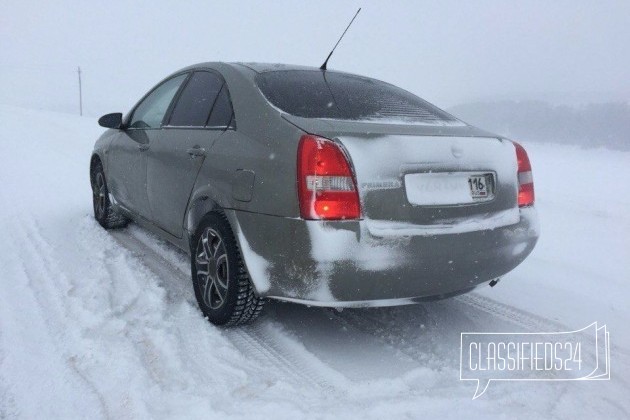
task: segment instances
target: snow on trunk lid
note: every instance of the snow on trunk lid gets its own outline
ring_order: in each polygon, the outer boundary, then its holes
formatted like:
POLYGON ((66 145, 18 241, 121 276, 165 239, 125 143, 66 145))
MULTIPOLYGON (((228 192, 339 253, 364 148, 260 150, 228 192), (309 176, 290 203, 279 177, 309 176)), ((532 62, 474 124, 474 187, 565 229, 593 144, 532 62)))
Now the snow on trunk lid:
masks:
POLYGON ((408 231, 418 234, 462 233, 468 231, 490 229, 518 222, 516 163, 514 147, 510 141, 487 137, 457 137, 357 134, 337 136, 347 150, 354 165, 364 217, 375 234, 393 234, 408 231))

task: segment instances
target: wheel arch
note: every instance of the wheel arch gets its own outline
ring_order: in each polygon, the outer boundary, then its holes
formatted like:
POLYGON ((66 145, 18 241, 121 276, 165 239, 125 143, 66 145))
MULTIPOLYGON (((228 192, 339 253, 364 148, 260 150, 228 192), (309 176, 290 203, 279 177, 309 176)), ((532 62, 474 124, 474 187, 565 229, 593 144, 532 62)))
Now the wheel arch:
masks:
MULTIPOLYGON (((190 239, 194 235, 202 218, 208 213, 217 211, 225 214, 224 209, 229 209, 233 208, 231 201, 225 196, 228 194, 222 194, 221 191, 214 187, 212 183, 204 182, 203 168, 198 175, 195 184, 190 196, 187 209, 184 215, 183 226, 190 239)), ((231 225, 233 220, 229 220, 231 225)))
POLYGON ((201 221, 206 214, 213 212, 223 212, 223 208, 207 194, 201 194, 191 199, 185 218, 185 229, 187 232, 189 237, 192 239, 196 232, 201 221))

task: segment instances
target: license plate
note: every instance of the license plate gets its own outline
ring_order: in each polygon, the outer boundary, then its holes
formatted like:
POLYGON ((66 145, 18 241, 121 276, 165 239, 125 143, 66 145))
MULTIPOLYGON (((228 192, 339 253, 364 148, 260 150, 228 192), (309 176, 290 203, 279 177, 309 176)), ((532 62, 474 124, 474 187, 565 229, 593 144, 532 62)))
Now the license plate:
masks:
POLYGON ((436 206, 445 205, 458 205, 476 203, 491 200, 494 195, 494 178, 492 173, 466 172, 440 172, 436 173, 420 173, 406 174, 404 180, 406 195, 409 202, 414 205, 436 206))
POLYGON ((488 175, 472 175, 474 176, 469 176, 468 180, 471 196, 474 199, 484 199, 489 197, 490 194, 489 187, 490 189, 488 175))

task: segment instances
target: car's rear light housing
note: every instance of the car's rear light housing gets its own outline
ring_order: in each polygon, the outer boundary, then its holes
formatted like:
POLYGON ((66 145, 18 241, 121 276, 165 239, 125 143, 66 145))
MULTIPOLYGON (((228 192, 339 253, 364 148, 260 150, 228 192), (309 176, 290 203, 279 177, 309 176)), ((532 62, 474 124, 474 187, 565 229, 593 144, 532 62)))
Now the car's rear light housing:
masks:
POLYGON ((361 218, 361 212, 356 180, 349 159, 340 145, 328 139, 312 135, 303 135, 298 146, 297 167, 297 184, 301 218, 311 220, 338 220, 357 219, 361 218))
POLYGON ((531 164, 526 151, 519 143, 513 141, 516 151, 517 164, 518 166, 517 173, 519 189, 518 192, 518 207, 524 207, 534 205, 535 198, 533 178, 531 164))

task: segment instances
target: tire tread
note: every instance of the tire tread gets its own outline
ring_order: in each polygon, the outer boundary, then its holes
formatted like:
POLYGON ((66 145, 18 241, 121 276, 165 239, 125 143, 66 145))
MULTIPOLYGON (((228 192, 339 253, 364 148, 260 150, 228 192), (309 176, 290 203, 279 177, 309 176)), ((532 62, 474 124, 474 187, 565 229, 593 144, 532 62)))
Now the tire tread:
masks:
MULTIPOLYGON (((225 214, 221 211, 216 211, 208 214, 208 216, 216 216, 224 226, 229 236, 229 241, 235 246, 236 272, 234 278, 236 281, 236 302, 228 320, 221 326, 228 327, 243 325, 252 322, 260 315, 265 303, 265 299, 257 295, 254 287, 245 265, 241 251, 230 224, 225 214)), ((196 242, 191 243, 191 255, 194 255, 196 242)), ((199 226, 204 225, 203 220, 199 226)))

